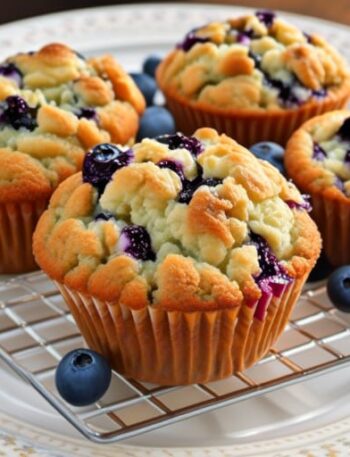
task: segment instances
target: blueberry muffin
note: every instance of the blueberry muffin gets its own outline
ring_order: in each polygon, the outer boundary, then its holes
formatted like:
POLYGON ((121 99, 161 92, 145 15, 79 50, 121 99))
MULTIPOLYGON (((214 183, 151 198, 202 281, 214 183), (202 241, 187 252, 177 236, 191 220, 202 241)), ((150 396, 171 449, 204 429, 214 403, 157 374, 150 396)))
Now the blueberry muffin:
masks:
POLYGON ((190 31, 179 45, 161 63, 157 72, 158 82, 165 95, 169 107, 174 115, 179 129, 187 133, 198 127, 209 126, 228 134, 242 144, 248 147, 257 142, 267 140, 285 144, 293 131, 306 120, 318 114, 345 106, 350 94, 349 72, 343 59, 326 41, 317 35, 309 35, 281 19, 272 12, 260 11, 255 13, 221 22, 213 22, 190 31))
POLYGON ((71 177, 58 187, 51 200, 49 208, 40 219, 34 237, 34 251, 38 264, 57 284, 70 307, 79 327, 89 346, 107 357, 115 369, 134 379, 168 385, 210 381, 222 378, 250 366, 268 351, 285 326, 302 287, 319 254, 320 236, 308 213, 309 206, 304 196, 271 165, 254 157, 250 152, 228 137, 203 127, 190 137, 178 134, 143 140, 129 149, 121 149, 109 144, 98 145, 86 156, 82 172, 71 177))
POLYGON ((60 44, 50 44, 36 52, 17 54, 0 65, 0 273, 17 273, 35 269, 31 239, 34 228, 39 216, 45 208, 53 191, 61 181, 80 170, 85 152, 96 144, 103 142, 127 143, 133 140, 138 127, 138 118, 144 107, 143 97, 131 79, 111 56, 98 57, 87 61, 79 54, 60 44))
POLYGON ((285 155, 285 163, 288 174, 294 181, 299 188, 311 195, 313 208, 312 214, 322 234, 325 252, 332 264, 337 265, 350 264, 350 111, 333 111, 316 117, 303 124, 293 135, 288 143, 285 155))

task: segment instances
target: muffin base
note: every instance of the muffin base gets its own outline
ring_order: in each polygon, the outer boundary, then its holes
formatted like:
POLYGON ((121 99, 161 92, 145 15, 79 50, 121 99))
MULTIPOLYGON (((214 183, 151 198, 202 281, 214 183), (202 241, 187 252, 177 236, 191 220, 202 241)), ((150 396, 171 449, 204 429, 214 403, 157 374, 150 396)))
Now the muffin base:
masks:
POLYGON ((12 274, 29 272, 38 269, 32 251, 32 236, 39 218, 46 208, 48 204, 48 199, 43 199, 36 201, 30 201, 18 203, 0 203, 0 274, 12 274))
POLYGON ((220 133, 224 133, 231 137, 244 146, 249 147, 260 141, 273 141, 285 146, 292 133, 308 119, 326 112, 346 107, 350 94, 350 84, 348 83, 334 94, 322 100, 308 102, 297 109, 263 111, 253 110, 223 110, 213 107, 202 106, 198 103, 190 103, 183 98, 163 89, 167 105, 174 117, 177 129, 185 134, 189 135, 198 128, 203 127, 215 128, 220 133))
POLYGON ((350 200, 327 197, 321 193, 311 193, 312 204, 313 208, 311 215, 314 219, 321 233, 323 241, 323 248, 328 259, 332 265, 337 266, 350 264, 350 200))
POLYGON ((164 385, 203 383, 221 379, 248 368, 267 353, 284 329, 306 279, 306 277, 297 279, 287 286, 280 297, 272 297, 263 320, 259 320, 254 317, 256 306, 250 307, 245 304, 237 308, 223 310, 200 312, 167 311, 153 307, 147 307, 140 310, 133 310, 118 304, 110 304, 82 294, 60 283, 57 284, 69 307, 89 347, 104 355, 116 371, 140 381, 164 385))

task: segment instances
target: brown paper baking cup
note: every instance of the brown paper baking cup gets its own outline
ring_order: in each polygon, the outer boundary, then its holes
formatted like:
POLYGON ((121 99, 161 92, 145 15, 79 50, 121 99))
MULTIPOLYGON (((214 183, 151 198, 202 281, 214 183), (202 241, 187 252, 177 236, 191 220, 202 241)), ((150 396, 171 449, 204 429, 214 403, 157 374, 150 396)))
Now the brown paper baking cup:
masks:
POLYGON ((32 251, 32 236, 39 218, 48 205, 48 199, 43 199, 38 201, 17 203, 0 203, 0 274, 12 274, 28 272, 39 269, 34 259, 32 251))
POLYGON ((86 341, 88 346, 107 357, 114 369, 127 376, 142 381, 165 385, 173 385, 209 382, 227 377, 252 365, 266 354, 282 332, 288 320, 306 277, 300 278, 286 286, 280 297, 272 297, 263 320, 254 319, 255 308, 244 304, 239 308, 224 310, 196 312, 167 311, 153 307, 146 307, 140 310, 132 310, 120 304, 110 304, 75 291, 62 284, 56 283, 69 306, 79 328, 86 341))
POLYGON ((247 147, 261 141, 274 141, 284 146, 292 133, 307 120, 315 116, 332 110, 345 108, 349 98, 349 90, 339 90, 338 93, 324 99, 311 102, 304 105, 297 109, 264 111, 224 110, 200 106, 186 102, 183 98, 164 92, 167 104, 175 119, 177 129, 185 134, 190 135, 198 128, 203 127, 215 128, 220 133, 224 133, 231 137, 241 144, 247 147))
POLYGON ((332 264, 336 266, 350 264, 350 200, 333 198, 320 194, 311 193, 313 209, 311 215, 316 222, 321 233, 323 241, 323 248, 327 257, 332 264))

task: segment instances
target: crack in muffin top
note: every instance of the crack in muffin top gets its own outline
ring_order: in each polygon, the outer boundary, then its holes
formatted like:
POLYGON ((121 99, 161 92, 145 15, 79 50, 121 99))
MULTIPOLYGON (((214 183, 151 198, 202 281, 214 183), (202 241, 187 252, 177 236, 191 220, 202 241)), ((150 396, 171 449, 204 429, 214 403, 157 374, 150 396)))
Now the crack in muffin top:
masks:
POLYGON ((107 141, 125 144, 133 140, 138 127, 138 118, 145 106, 144 98, 133 81, 112 56, 103 56, 86 60, 79 54, 63 44, 49 44, 36 52, 22 53, 10 57, 0 65, 0 200, 33 199, 49 195, 58 183, 81 168, 84 152, 96 144, 107 141))
POLYGON ((318 232, 303 206, 305 202, 298 190, 267 162, 259 160, 247 150, 225 135, 218 135, 215 130, 202 128, 189 138, 179 134, 152 139, 146 139, 129 149, 106 144, 97 146, 87 155, 83 173, 74 175, 59 186, 53 196, 49 207, 39 222, 34 238, 34 251, 39 265, 53 278, 83 292, 104 300, 123 303, 133 309, 148 305, 161 306, 167 309, 217 309, 256 303, 265 292, 275 296, 295 278, 300 277, 313 265, 320 247, 318 232))
POLYGON ((350 112, 345 110, 330 112, 312 119, 306 123, 293 135, 288 144, 287 151, 285 159, 287 168, 299 186, 309 192, 335 191, 340 197, 350 199, 350 112))
POLYGON ((269 11, 259 11, 253 14, 227 20, 223 22, 212 22, 189 32, 184 39, 162 64, 162 71, 158 72, 160 85, 165 90, 171 90, 191 101, 224 109, 253 109, 294 108, 312 100, 323 99, 349 79, 349 73, 345 62, 338 52, 323 39, 317 35, 308 35, 269 11))

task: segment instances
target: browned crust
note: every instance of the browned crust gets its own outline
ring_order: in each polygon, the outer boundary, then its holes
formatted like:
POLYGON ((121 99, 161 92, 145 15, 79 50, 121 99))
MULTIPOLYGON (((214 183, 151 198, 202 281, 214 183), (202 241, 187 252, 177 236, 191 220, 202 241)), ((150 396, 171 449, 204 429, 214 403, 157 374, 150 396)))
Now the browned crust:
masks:
POLYGON ((175 87, 166 85, 163 81, 164 77, 164 73, 167 67, 175 57, 177 51, 174 50, 161 62, 156 71, 156 78, 160 88, 166 96, 174 100, 178 103, 184 106, 190 106, 198 110, 220 116, 231 117, 251 118, 253 120, 263 121, 265 119, 276 119, 276 123, 281 118, 290 116, 293 112, 306 113, 316 107, 321 111, 328 111, 339 101, 344 99, 344 106, 350 97, 350 74, 346 77, 341 85, 329 87, 327 96, 321 100, 313 99, 296 108, 284 109, 286 108, 262 109, 254 108, 245 109, 219 108, 205 101, 190 100, 183 95, 178 93, 175 87))
MULTIPOLYGON (((79 292, 113 304, 121 303, 133 309, 139 309, 150 304, 148 294, 153 293, 156 299, 154 306, 169 310, 183 310, 187 311, 225 309, 256 301, 261 293, 252 277, 239 286, 235 281, 230 281, 227 276, 218 269, 205 263, 198 263, 192 258, 177 254, 169 254, 158 266, 155 274, 156 288, 151 288, 140 273, 140 264, 126 254, 104 260, 113 250, 116 240, 112 227, 112 222, 105 223, 103 228, 109 232, 103 241, 84 225, 83 219, 92 213, 95 205, 96 192, 89 183, 82 184, 81 174, 76 174, 60 185, 52 197, 49 208, 41 218, 34 235, 34 252, 37 262, 51 278, 79 292), (57 224, 57 214, 61 214, 65 217, 57 224)), ((230 201, 216 199, 204 189, 196 193, 189 206, 187 226, 195 236, 200 236, 202 232, 214 234, 224 245, 231 246, 232 237, 220 212, 229 210, 230 201)), ((318 257, 321 245, 320 236, 314 223, 306 213, 294 209, 296 223, 295 228, 298 232, 291 257, 285 264, 289 274, 295 278, 302 278, 310 272, 318 257)), ((222 134, 220 144, 239 150, 247 156, 246 161, 267 168, 268 176, 277 183, 283 180, 277 171, 255 158, 231 139, 222 134)), ((119 176, 124 177, 119 184, 122 188, 127 187, 128 179, 132 188, 134 183, 129 176, 138 176, 146 164, 141 163, 134 167, 122 168, 119 176)), ((218 138, 217 132, 210 129, 201 129, 196 134, 203 138, 218 138)), ((157 196, 168 190, 167 183, 157 180, 156 187, 151 186, 157 196)), ((290 195, 286 184, 280 191, 284 198, 289 199, 290 195)), ((117 183, 115 179, 108 188, 111 192, 117 183)), ((154 173, 147 169, 153 179, 158 168, 154 167, 154 173)))
MULTIPOLYGON (((29 86, 33 91, 37 88, 54 86, 74 81, 74 89, 88 106, 95 106, 100 119, 99 125, 84 118, 80 119, 73 113, 50 104, 42 105, 37 114, 38 129, 33 132, 22 133, 21 138, 17 140, 16 151, 0 147, 0 202, 20 202, 48 198, 60 182, 80 170, 85 152, 97 144, 105 142, 124 144, 133 143, 139 124, 139 116, 145 108, 144 98, 132 79, 112 56, 104 56, 91 59, 90 63, 99 76, 92 76, 80 69, 76 53, 67 46, 59 43, 51 43, 32 54, 22 53, 8 59, 15 62, 26 76, 30 75, 29 86)), ((20 90, 11 86, 15 94, 20 90)), ((4 96, 8 95, 5 90, 4 96)))
POLYGON ((334 185, 323 186, 319 184, 321 179, 326 177, 330 172, 320 165, 316 161, 312 159, 312 155, 313 141, 311 135, 312 129, 320 123, 326 121, 334 116, 340 116, 345 119, 350 116, 350 112, 345 110, 341 110, 331 112, 312 118, 301 126, 292 136, 288 142, 285 153, 284 158, 286 169, 288 174, 302 191, 308 193, 316 195, 322 195, 324 198, 341 201, 345 205, 350 206, 350 199, 338 188, 334 185))

